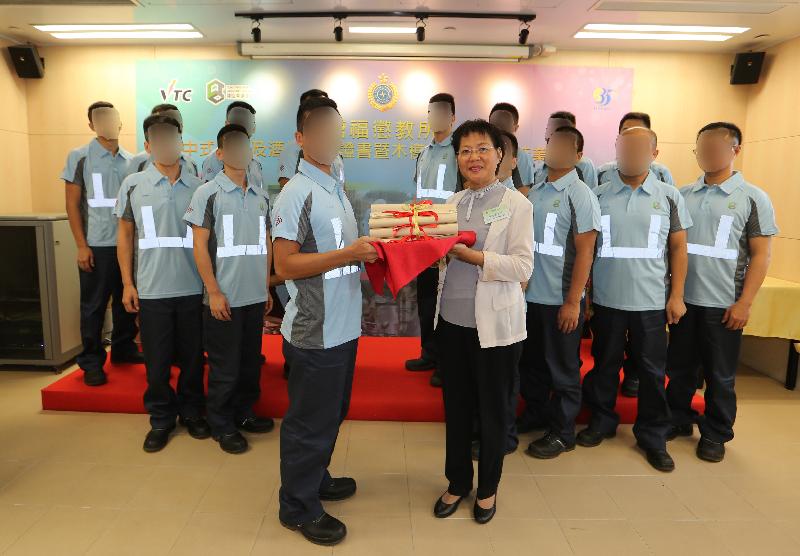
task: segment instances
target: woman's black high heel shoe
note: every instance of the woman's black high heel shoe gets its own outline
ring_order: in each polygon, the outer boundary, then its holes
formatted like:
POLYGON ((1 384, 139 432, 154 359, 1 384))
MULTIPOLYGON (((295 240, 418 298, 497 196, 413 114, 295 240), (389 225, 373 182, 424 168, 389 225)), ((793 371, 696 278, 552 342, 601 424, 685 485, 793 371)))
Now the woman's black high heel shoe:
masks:
POLYGON ((460 497, 457 501, 451 504, 446 503, 442 500, 443 494, 435 504, 433 511, 436 518, 447 518, 455 513, 464 497, 460 497))
POLYGON ((495 494, 495 498, 492 508, 486 509, 479 507, 477 497, 473 509, 473 516, 475 521, 480 524, 485 524, 492 520, 495 515, 496 511, 496 505, 497 503, 495 494))

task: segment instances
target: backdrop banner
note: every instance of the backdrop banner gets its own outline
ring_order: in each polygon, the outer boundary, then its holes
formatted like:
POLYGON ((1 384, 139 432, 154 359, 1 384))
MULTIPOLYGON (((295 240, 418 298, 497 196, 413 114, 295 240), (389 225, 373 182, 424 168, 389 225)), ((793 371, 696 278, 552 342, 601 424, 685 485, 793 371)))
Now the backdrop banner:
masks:
MULTIPOLYGON (((411 200, 416 190, 413 177, 416 156, 433 138, 426 119, 428 99, 438 91, 454 94, 456 105, 456 124, 468 119, 487 118, 495 102, 511 102, 521 112, 517 137, 521 148, 538 159, 543 159, 545 127, 549 113, 564 109, 574 113, 586 141, 585 155, 599 165, 614 158, 614 142, 620 117, 631 108, 633 69, 479 62, 331 60, 150 60, 137 62, 137 144, 142 149, 144 140, 141 123, 155 104, 166 102, 178 106, 184 116, 184 150, 200 165, 203 158, 216 149, 216 134, 225 121, 225 108, 232 100, 245 100, 256 108, 256 128, 252 143, 273 199, 277 191, 278 159, 287 144, 294 141, 295 119, 300 92, 313 88, 324 89, 337 103, 344 122, 342 151, 348 195, 358 217, 360 232, 366 234, 371 203, 399 203, 411 200)), ((413 284, 403 289, 397 299, 375 295, 363 274, 365 335, 417 335, 418 329, 413 284)))

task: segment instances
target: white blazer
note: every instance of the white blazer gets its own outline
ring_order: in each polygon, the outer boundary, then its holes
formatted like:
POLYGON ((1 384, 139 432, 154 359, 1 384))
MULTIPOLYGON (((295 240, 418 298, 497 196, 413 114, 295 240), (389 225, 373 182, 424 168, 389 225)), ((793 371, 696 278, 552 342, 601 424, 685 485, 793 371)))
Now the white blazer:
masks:
MULTIPOLYGON (((500 203, 509 206, 510 217, 491 223, 484 245, 484 266, 478 268, 479 277, 475 294, 475 314, 480 347, 486 348, 510 345, 526 339, 525 301, 521 283, 529 280, 533 270, 533 206, 519 191, 507 189, 500 203)), ((434 327, 438 322, 442 290, 445 281, 447 266, 441 262, 434 327)), ((466 191, 461 191, 448 198, 446 204, 458 204, 466 191)))

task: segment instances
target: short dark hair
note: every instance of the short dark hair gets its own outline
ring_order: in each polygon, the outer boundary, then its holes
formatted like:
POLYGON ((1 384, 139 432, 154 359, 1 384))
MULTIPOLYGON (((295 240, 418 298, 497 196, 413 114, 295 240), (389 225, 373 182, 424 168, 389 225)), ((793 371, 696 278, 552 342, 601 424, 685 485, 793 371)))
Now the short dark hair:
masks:
POLYGON ((736 140, 738 145, 741 145, 743 140, 743 135, 741 129, 735 124, 728 122, 712 122, 701 128, 697 134, 697 139, 703 132, 721 129, 727 130, 729 135, 733 136, 736 140))
POLYGON ((562 126, 558 128, 552 133, 564 133, 573 135, 575 138, 576 147, 577 151, 582 153, 584 149, 584 138, 582 134, 576 127, 568 126, 562 126))
POLYGON ((217 144, 218 148, 223 148, 224 138, 227 134, 238 132, 245 134, 249 137, 247 130, 241 125, 237 124, 227 124, 220 129, 217 135, 217 144))
POLYGON ((323 90, 314 88, 315 89, 310 89, 304 92, 300 96, 300 104, 302 104, 311 98, 316 97, 328 97, 327 92, 323 90))
POLYGON ((152 114, 143 120, 143 129, 145 140, 149 141, 149 128, 153 126, 162 124, 171 125, 177 128, 180 132, 181 128, 178 121, 171 117, 157 114, 152 114))
POLYGON ((302 132, 303 130, 305 120, 312 111, 325 107, 332 108, 338 112, 338 107, 335 101, 327 97, 317 96, 319 97, 312 97, 298 107, 296 119, 296 125, 297 131, 302 132))
POLYGON ((573 113, 566 111, 557 111, 550 114, 549 119, 561 119, 569 121, 574 125, 576 125, 576 117, 573 113))
POLYGON ((519 156, 518 155, 519 148, 517 139, 513 133, 501 129, 501 134, 503 137, 508 138, 512 146, 512 152, 511 154, 515 157, 519 156))
POLYGON ((506 111, 512 114, 515 124, 518 124, 519 120, 519 113, 517 108, 513 104, 505 102, 500 102, 495 104, 492 108, 490 112, 490 116, 497 111, 506 111))
POLYGON ((233 101, 227 106, 226 111, 226 117, 232 109, 239 107, 244 108, 251 112, 252 114, 256 114, 256 110, 249 103, 242 101, 233 101))
POLYGON ((455 115, 455 101, 453 95, 448 93, 438 93, 429 98, 429 104, 434 103, 442 102, 446 102, 450 104, 452 114, 455 115))
POLYGON ((651 128, 651 120, 649 114, 642 112, 627 112, 621 119, 619 123, 618 132, 622 131, 623 124, 627 121, 632 120, 638 120, 643 122, 645 127, 649 129, 651 128))
POLYGON ((161 103, 163 104, 158 104, 153 107, 150 114, 158 114, 165 111, 170 110, 180 111, 176 105, 167 103, 161 103))
POLYGON ((500 148, 503 153, 501 160, 505 156, 504 145, 502 141, 503 133, 498 127, 483 119, 468 120, 459 125, 453 133, 452 138, 452 145, 457 155, 460 149, 462 139, 466 136, 473 133, 482 134, 488 136, 495 148, 500 148))
POLYGON ((92 121, 92 110, 99 108, 114 108, 113 104, 107 101, 96 101, 89 106, 87 110, 87 114, 90 124, 92 121))

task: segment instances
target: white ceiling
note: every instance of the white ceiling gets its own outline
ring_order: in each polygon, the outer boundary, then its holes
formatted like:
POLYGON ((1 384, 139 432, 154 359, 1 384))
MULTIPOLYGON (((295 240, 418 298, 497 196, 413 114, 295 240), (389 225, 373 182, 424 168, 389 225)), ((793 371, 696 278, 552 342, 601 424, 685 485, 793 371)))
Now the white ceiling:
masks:
MULTIPOLYGON (((800 0, 522 0, 349 0, 321 2, 302 0, 219 1, 213 0, 135 0, 126 6, 77 5, 59 0, 63 5, 45 5, 45 1, 12 4, 7 0, 0 0, 0 37, 40 45, 109 44, 134 43, 138 41, 104 41, 58 40, 33 28, 31 24, 106 23, 191 23, 204 34, 204 39, 147 41, 152 43, 227 44, 250 40, 250 21, 233 17, 236 11, 313 11, 339 9, 380 11, 426 9, 444 11, 536 13, 529 43, 547 43, 563 49, 665 50, 727 52, 766 48, 800 35, 800 0), (735 26, 751 27, 750 31, 722 43, 644 41, 579 40, 571 37, 586 23, 635 23, 735 26)), ((427 21, 426 41, 432 43, 491 44, 516 44, 519 25, 516 21, 492 21, 473 19, 437 19, 427 21)), ((261 23, 263 42, 310 42, 333 41, 333 21, 327 18, 314 19, 268 19, 261 23)), ((350 36, 345 25, 345 41, 362 42, 415 42, 415 36, 350 36)), ((83 3, 101 4, 103 0, 78 0, 83 3)), ((397 17, 386 21, 401 22, 397 17)), ((113 0, 117 3, 131 0, 113 0)))

